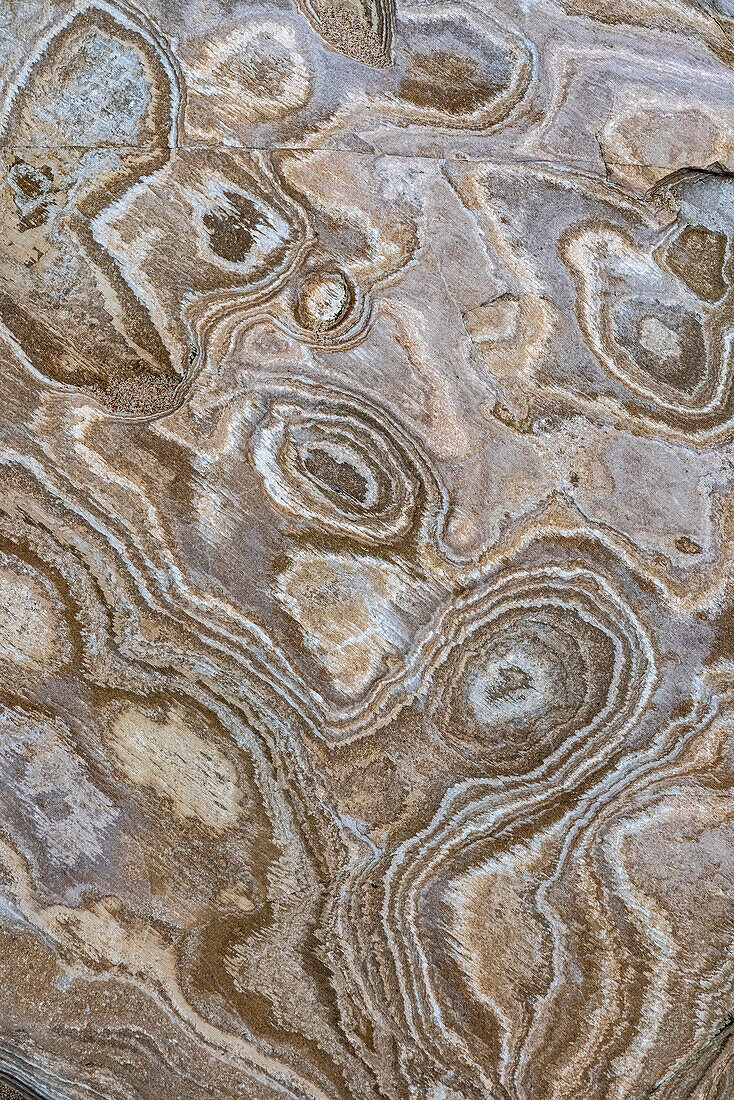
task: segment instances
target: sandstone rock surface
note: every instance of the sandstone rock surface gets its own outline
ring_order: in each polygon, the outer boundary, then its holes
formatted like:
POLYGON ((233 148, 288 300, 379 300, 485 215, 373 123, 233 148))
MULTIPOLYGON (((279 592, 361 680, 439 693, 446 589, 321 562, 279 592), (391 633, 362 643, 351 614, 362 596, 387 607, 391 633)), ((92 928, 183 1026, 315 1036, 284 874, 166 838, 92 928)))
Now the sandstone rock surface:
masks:
POLYGON ((68 1100, 731 1100, 734 1078, 734 6, 727 0, 0 0, 0 1097, 68 1100))

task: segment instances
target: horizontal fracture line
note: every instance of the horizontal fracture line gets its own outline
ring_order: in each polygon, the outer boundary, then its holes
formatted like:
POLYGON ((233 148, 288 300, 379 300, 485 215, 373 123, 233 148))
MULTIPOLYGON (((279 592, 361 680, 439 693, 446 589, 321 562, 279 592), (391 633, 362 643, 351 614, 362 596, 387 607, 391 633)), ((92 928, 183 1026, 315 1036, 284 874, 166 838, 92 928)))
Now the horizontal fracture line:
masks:
POLYGON ((0 154, 19 152, 53 153, 62 151, 99 152, 153 152, 202 151, 324 153, 329 155, 400 159, 409 160, 454 161, 461 163, 481 163, 503 166, 526 165, 559 169, 585 167, 593 170, 600 165, 635 168, 647 168, 672 170, 670 165, 648 162, 637 162, 619 159, 554 161, 541 158, 492 158, 478 153, 450 152, 444 153, 393 152, 382 150, 359 150, 346 148, 276 145, 254 146, 222 143, 180 144, 171 146, 100 145, 96 146, 76 145, 39 145, 15 143, 6 146, 0 145, 0 154))

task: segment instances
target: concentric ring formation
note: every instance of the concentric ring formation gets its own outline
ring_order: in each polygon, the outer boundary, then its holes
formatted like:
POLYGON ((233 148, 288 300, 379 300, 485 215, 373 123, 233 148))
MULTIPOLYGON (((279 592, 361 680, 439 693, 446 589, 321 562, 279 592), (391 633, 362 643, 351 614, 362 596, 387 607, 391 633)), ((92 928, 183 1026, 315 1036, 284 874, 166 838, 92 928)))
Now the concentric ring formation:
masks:
POLYGON ((732 534, 732 180, 728 168, 734 119, 726 15, 674 0, 480 4, 465 0, 205 4, 159 0, 12 0, 1 20, 0 337, 4 354, 0 427, 0 1076, 64 1100, 591 1100, 729 1100, 734 973, 732 534))

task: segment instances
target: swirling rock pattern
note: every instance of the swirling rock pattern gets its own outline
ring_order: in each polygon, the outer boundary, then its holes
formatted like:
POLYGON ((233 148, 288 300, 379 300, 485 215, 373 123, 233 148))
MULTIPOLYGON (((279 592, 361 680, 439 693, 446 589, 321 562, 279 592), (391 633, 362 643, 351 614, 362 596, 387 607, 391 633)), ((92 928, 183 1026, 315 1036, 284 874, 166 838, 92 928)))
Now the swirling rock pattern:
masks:
POLYGON ((5 0, 0 24, 0 1100, 731 1100, 734 1084, 734 11, 726 0, 536 0, 297 0, 293 4, 131 0, 5 0))

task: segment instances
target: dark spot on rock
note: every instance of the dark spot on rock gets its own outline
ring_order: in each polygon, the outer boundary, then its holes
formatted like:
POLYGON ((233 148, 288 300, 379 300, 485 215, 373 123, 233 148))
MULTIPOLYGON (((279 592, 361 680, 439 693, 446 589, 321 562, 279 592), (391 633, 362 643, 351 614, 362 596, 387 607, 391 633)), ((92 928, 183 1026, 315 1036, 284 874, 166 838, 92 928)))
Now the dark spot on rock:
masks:
POLYGON ((698 543, 686 536, 681 536, 675 539, 675 548, 681 553, 691 555, 696 555, 702 553, 702 548, 698 543))

